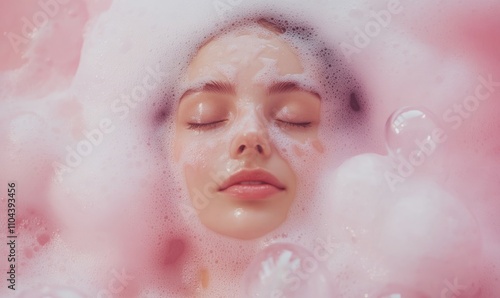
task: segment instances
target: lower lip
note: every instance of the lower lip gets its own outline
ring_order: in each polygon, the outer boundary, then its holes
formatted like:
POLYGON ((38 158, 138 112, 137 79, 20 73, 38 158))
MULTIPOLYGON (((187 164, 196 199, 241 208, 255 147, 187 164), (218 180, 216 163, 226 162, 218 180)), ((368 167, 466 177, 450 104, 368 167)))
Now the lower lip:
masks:
POLYGON ((245 185, 237 184, 233 185, 222 191, 224 193, 241 199, 250 200, 262 200, 267 198, 283 190, 269 184, 249 185, 245 185))

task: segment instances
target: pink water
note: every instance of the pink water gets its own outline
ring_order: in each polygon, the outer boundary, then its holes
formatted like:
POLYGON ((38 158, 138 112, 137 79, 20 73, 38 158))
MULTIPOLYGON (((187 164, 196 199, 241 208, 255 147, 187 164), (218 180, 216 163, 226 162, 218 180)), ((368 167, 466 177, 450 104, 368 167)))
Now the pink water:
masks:
MULTIPOLYGON (((258 1, 194 1, 185 4, 160 1, 51 1, 0 2, 0 56, 0 166, 1 222, 0 237, 7 242, 7 182, 16 182, 17 259, 15 292, 8 288, 7 273, 2 280, 1 297, 48 297, 240 297, 264 292, 267 297, 304 297, 496 297, 500 292, 500 140, 498 133, 500 126, 500 2, 485 0, 470 3, 452 0, 411 2, 379 1, 311 1, 277 1, 271 5, 258 1), (239 15, 275 10, 307 21, 331 47, 355 46, 357 33, 375 19, 370 13, 388 9, 390 4, 399 7, 385 27, 368 39, 368 44, 347 55, 347 66, 363 84, 369 108, 358 130, 321 130, 326 142, 324 157, 297 147, 288 155, 302 178, 298 197, 284 225, 262 238, 244 241, 223 237, 205 228, 190 211, 179 169, 169 163, 170 110, 171 92, 192 50, 215 26, 239 15), (131 101, 136 86, 141 86, 146 75, 154 78, 156 84, 143 101, 131 101), (291 266, 296 259, 300 267, 284 280, 282 271, 291 266), (279 257, 289 256, 280 270, 279 257), (260 273, 266 265, 269 269, 267 278, 260 273), (419 147, 420 143, 420 156, 411 153, 419 147)), ((1 272, 8 271, 9 246, 0 246, 1 272)), ((325 113, 325 123, 335 122, 325 113)))

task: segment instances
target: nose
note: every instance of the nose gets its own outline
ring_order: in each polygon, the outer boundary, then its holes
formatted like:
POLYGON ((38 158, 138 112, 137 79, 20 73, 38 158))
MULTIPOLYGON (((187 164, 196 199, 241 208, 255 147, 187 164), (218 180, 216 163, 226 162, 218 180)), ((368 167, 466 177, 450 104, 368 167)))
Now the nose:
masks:
POLYGON ((236 159, 252 155, 260 156, 267 159, 271 154, 271 147, 268 136, 267 132, 263 126, 259 125, 255 125, 248 127, 238 132, 238 133, 233 140, 230 147, 230 154, 233 159, 236 159))

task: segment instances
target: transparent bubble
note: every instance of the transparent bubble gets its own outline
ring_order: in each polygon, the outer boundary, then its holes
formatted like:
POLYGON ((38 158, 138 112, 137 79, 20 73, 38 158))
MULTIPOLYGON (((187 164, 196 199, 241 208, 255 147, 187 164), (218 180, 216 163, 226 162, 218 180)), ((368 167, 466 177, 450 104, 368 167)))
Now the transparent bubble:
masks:
POLYGON ((439 120, 431 111, 423 107, 406 107, 396 110, 387 120, 385 129, 386 147, 389 155, 395 163, 399 176, 406 178, 416 173, 421 174, 423 173, 425 177, 436 181, 444 181, 448 175, 447 168, 447 158, 444 149, 444 145, 448 137, 439 120))
MULTIPOLYGON (((386 141, 386 146, 389 153, 393 155, 400 155, 404 157, 409 157, 412 152, 417 150, 422 151, 420 144, 434 142, 433 138, 433 134, 440 127, 436 116, 430 111, 423 107, 406 107, 397 110, 390 116, 386 123, 386 129, 385 133, 386 141)), ((420 154, 425 154, 425 152, 421 152, 420 154)))
POLYGON ((243 282, 243 287, 246 297, 334 297, 332 289, 327 280, 325 264, 314 258, 313 254, 306 249, 293 244, 283 243, 272 245, 263 250, 252 262, 247 269, 244 275, 243 282))

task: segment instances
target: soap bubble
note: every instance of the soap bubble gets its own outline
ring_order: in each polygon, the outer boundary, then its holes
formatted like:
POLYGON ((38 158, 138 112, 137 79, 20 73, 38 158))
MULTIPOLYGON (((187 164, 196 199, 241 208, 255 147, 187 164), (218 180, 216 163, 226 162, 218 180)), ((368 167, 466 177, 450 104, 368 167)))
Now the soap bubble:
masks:
POLYGON ((389 155, 393 160, 397 169, 402 177, 406 177, 415 173, 421 173, 428 179, 442 182, 447 178, 448 174, 447 158, 442 147, 447 138, 446 132, 441 127, 440 122, 436 116, 429 110, 423 107, 405 107, 394 111, 387 121, 385 130, 386 146, 389 155), (407 169, 404 171, 400 170, 403 168, 407 169))
POLYGON ((332 297, 332 293, 325 276, 326 265, 314 258, 312 254, 306 249, 296 245, 287 243, 281 243, 272 245, 266 248, 254 259, 245 272, 243 280, 243 289, 247 297, 332 297))
MULTIPOLYGON (((419 150, 419 143, 434 142, 432 136, 433 132, 439 127, 436 116, 430 111, 423 107, 405 107, 394 111, 387 121, 385 134, 386 140, 386 146, 389 154, 396 155, 400 155, 406 158, 410 155, 412 151, 419 150)), ((418 154, 423 154, 426 152, 421 152, 418 154)))

